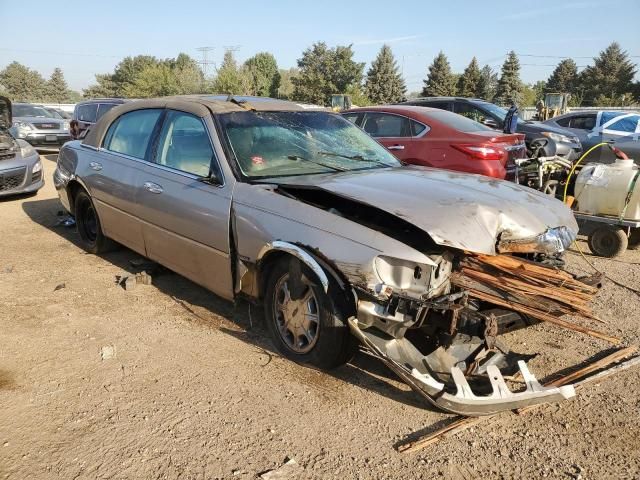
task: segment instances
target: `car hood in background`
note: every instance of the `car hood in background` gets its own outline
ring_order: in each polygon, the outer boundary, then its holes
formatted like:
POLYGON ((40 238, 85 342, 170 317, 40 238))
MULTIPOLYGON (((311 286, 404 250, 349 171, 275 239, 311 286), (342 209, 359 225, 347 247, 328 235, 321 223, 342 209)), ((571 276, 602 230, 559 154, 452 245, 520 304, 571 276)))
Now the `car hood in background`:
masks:
POLYGON ((33 125, 37 128, 37 125, 42 124, 53 124, 57 125, 58 130, 64 130, 64 124, 65 120, 52 118, 48 117, 13 117, 13 120, 28 123, 33 125))
POLYGON ((575 137, 575 134, 567 130, 550 125, 535 121, 531 122, 526 122, 518 124, 518 130, 529 133, 535 133, 550 132, 566 136, 570 138, 575 137))
POLYGON ((11 102, 7 97, 0 96, 0 128, 9 129, 12 125, 12 109, 11 102))
POLYGON ((578 226, 569 208, 561 202, 548 195, 505 181, 482 176, 415 166, 388 169, 384 168, 347 173, 284 178, 269 180, 277 184, 321 189, 346 198, 375 207, 413 224, 430 235, 437 244, 476 253, 495 254, 498 240, 513 240, 529 238, 540 234, 551 228, 564 226, 577 234, 578 226))

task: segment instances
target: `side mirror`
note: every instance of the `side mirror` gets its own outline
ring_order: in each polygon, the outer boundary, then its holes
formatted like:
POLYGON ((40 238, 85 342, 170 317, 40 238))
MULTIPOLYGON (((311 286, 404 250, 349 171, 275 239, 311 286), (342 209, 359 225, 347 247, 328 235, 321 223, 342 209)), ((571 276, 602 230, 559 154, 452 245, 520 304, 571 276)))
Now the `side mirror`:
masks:
POLYGON ((486 126, 491 128, 496 129, 498 128, 498 124, 494 119, 486 117, 482 122, 482 124, 486 126))

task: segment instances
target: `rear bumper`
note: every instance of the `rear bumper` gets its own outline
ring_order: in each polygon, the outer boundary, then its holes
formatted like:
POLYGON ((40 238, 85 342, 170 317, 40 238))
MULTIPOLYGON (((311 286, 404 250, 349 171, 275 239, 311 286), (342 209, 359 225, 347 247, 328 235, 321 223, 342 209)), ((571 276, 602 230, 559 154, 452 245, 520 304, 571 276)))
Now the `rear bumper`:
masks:
POLYGON ((71 178, 62 171, 57 166, 53 174, 53 184, 56 189, 61 202, 63 206, 69 213, 73 213, 71 202, 67 188, 68 184, 71 178))

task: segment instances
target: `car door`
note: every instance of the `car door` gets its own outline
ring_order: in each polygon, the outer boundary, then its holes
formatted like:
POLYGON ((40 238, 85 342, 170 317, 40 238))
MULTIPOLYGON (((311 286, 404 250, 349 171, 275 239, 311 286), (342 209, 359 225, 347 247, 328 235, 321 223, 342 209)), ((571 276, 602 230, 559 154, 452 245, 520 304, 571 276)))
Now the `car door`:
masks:
POLYGON ((149 158, 152 138, 162 113, 163 109, 142 109, 126 113, 115 119, 109 127, 102 143, 102 147, 96 150, 86 147, 84 170, 80 176, 88 187, 101 222, 101 227, 106 235, 143 255, 146 253, 141 225, 138 218, 139 212, 137 197, 137 190, 141 168, 149 158))
MULTIPOLYGON (((607 142, 614 145, 625 153, 631 158, 638 155, 640 148, 638 141, 640 134, 640 115, 634 113, 614 112, 608 112, 605 111, 597 113, 596 126, 587 136, 588 141, 583 146, 583 150, 601 142, 607 142)), ((595 153, 590 155, 587 161, 594 162, 611 163, 615 161, 615 155, 609 148, 601 148, 595 153)))
POLYGON ((414 135, 413 132, 412 120, 402 115, 380 112, 366 112, 362 121, 362 126, 363 130, 373 137, 390 151, 400 160, 409 163, 419 163, 420 157, 420 145, 417 139, 417 135, 423 136, 428 128, 420 123, 421 127, 419 134, 414 135))
POLYGON ((229 219, 231 203, 231 187, 224 184, 223 177, 212 146, 210 132, 215 132, 210 117, 204 118, 189 112, 168 108, 154 146, 153 162, 144 165, 138 186, 138 198, 146 249, 149 257, 225 298, 233 298, 229 242, 229 219))

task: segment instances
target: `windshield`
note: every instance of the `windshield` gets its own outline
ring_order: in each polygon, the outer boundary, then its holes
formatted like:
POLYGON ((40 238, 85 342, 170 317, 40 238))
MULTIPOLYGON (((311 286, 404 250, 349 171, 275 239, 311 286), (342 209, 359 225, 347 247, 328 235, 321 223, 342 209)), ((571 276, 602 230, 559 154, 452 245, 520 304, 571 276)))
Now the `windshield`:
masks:
MULTIPOLYGON (((500 122, 504 123, 504 121, 508 112, 507 110, 494 104, 486 102, 482 102, 481 107, 498 118, 500 122)), ((523 123, 523 120, 520 118, 518 118, 518 124, 523 123)))
POLYGON ((254 112, 246 111, 220 115, 221 124, 234 152, 238 165, 245 176, 252 178, 298 175, 399 166, 399 162, 383 147, 357 127, 339 115, 326 112, 311 111, 289 112, 254 112))
POLYGON ((23 105, 13 104, 13 117, 35 117, 52 118, 52 116, 45 108, 32 105, 23 105))
POLYGON ((56 111, 52 109, 44 109, 49 113, 49 117, 52 118, 58 119, 62 119, 65 118, 56 111))

